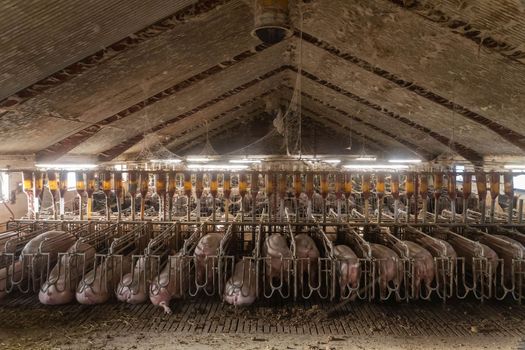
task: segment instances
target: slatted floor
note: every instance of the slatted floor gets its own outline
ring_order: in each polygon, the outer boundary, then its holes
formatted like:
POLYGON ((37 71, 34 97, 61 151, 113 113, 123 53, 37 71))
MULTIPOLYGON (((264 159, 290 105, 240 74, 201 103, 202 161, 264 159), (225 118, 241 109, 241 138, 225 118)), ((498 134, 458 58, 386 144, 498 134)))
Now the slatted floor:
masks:
POLYGON ((525 307, 510 303, 488 302, 484 304, 474 301, 452 301, 445 305, 439 303, 421 302, 408 304, 359 302, 345 305, 328 315, 326 311, 334 305, 323 301, 310 301, 291 303, 269 301, 247 308, 236 308, 212 298, 189 299, 172 303, 173 315, 167 315, 150 304, 129 305, 113 302, 97 306, 86 306, 75 304, 54 307, 40 305, 34 296, 21 295, 16 297, 11 296, 0 303, 0 328, 5 330, 36 327, 51 324, 55 327, 91 327, 99 329, 121 331, 168 332, 200 334, 204 333, 287 334, 331 335, 355 335, 434 336, 443 337, 471 335, 475 333, 497 336, 525 337, 525 307))

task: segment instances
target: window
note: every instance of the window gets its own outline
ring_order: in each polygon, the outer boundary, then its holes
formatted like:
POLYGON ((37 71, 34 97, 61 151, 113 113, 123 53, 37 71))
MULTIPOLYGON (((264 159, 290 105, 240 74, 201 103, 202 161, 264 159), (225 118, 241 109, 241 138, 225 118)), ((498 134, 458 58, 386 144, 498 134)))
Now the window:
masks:
POLYGON ((520 190, 525 190, 525 175, 518 175, 513 177, 515 178, 513 179, 514 183, 514 188, 520 190))
POLYGON ((67 190, 70 191, 75 191, 76 189, 76 173, 74 172, 68 172, 67 175, 67 190))
POLYGON ((0 172, 0 202, 8 202, 10 197, 9 192, 9 178, 8 173, 4 172, 0 172))
MULTIPOLYGON (((465 166, 461 165, 456 165, 455 168, 456 173, 461 173, 465 171, 465 166)), ((457 175, 456 177, 456 181, 462 183, 463 181, 463 176, 461 175, 457 175)))

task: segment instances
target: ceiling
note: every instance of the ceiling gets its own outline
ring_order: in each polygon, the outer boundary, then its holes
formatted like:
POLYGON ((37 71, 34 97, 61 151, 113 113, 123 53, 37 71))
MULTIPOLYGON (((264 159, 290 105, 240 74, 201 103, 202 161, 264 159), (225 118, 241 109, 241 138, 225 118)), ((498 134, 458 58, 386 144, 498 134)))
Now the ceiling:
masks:
POLYGON ((27 1, 13 0, 0 3, 0 163, 13 164, 22 159, 43 162, 84 157, 101 161, 134 160, 159 151, 177 154, 199 153, 208 140, 219 153, 283 151, 283 136, 276 134, 272 123, 278 109, 287 110, 294 93, 301 98, 301 125, 303 152, 344 154, 348 139, 353 138, 357 148, 365 147, 383 156, 412 155, 431 161, 453 153, 475 164, 495 156, 523 156, 525 147, 525 4, 519 0, 483 1, 431 0, 291 0, 290 17, 294 30, 293 36, 275 45, 266 45, 250 35, 253 25, 253 0, 109 0, 27 1))

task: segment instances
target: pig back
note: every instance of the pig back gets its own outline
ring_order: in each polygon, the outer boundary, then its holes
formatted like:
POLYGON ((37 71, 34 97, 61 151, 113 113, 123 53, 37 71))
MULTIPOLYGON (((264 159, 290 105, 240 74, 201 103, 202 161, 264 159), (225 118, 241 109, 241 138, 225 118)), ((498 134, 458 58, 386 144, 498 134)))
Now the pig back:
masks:
POLYGON ((453 259, 458 258, 455 250, 450 243, 444 240, 436 238, 425 237, 416 241, 423 247, 434 257, 442 257, 444 256, 453 259))
POLYGON ((309 235, 305 234, 298 234, 295 238, 296 254, 297 258, 310 258, 314 259, 319 257, 320 255, 319 251, 313 239, 309 235))
POLYGON ((219 233, 210 233, 203 236, 199 241, 195 249, 194 255, 197 257, 202 256, 217 256, 219 252, 218 252, 223 235, 219 233))
POLYGON ((280 234, 276 233, 271 235, 266 238, 262 248, 264 256, 275 258, 290 258, 292 254, 287 244, 285 237, 280 234))
POLYGON ((358 257, 352 249, 346 245, 336 245, 334 248, 334 254, 335 258, 344 262, 354 263, 358 263, 359 258, 358 257))
POLYGON ((372 257, 377 260, 378 266, 377 272, 384 277, 387 281, 397 279, 395 278, 402 279, 403 275, 403 267, 396 252, 389 248, 381 244, 371 243, 370 245, 372 257))
POLYGON ((47 231, 31 239, 23 248, 21 258, 25 255, 34 255, 38 253, 49 253, 49 263, 53 264, 56 262, 59 252, 65 252, 76 242, 76 237, 71 233, 63 231, 47 231))

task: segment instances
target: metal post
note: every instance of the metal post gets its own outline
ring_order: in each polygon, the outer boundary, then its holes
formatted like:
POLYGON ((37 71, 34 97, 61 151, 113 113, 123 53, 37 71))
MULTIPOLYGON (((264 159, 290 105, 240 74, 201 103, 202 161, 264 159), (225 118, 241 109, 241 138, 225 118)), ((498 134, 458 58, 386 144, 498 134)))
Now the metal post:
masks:
POLYGON ((109 195, 106 195, 105 201, 106 203, 106 217, 108 221, 109 221, 111 217, 110 210, 109 199, 109 195))
POLYGON ((468 202, 467 198, 463 198, 463 223, 466 224, 467 222, 467 202, 468 202))
POLYGON ((481 204, 481 223, 484 224, 485 224, 486 220, 486 201, 487 200, 483 199, 480 204, 481 204))
POLYGON ((524 201, 523 199, 519 199, 518 204, 518 223, 521 224, 522 224, 523 220, 523 205, 524 201))
POLYGON ((378 198, 377 200, 378 214, 378 223, 381 224, 382 220, 382 206, 381 204, 382 198, 378 198))
POLYGON ((422 205, 423 215, 423 219, 422 217, 423 223, 427 223, 427 215, 428 203, 428 199, 424 197, 422 205))
POLYGON ((491 201, 491 205, 490 218, 490 222, 493 223, 495 222, 495 206, 496 198, 492 198, 491 201))
POLYGON ((508 201, 508 224, 512 224, 513 218, 513 198, 512 196, 509 196, 508 201))
POLYGON ((399 199, 395 199, 394 202, 394 221, 397 225, 398 222, 399 212, 399 199))
POLYGON ((434 212, 435 216, 434 223, 437 223, 438 222, 439 210, 439 198, 436 198, 435 201, 435 205, 434 212))

